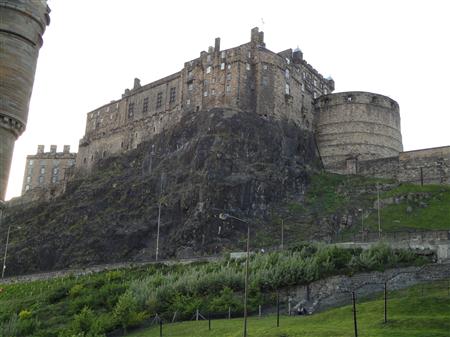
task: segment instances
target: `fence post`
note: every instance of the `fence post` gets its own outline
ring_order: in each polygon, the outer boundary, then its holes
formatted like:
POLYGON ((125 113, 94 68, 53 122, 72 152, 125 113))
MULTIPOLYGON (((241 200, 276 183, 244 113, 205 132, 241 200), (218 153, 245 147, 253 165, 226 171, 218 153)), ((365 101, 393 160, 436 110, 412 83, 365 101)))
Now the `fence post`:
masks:
POLYGON ((231 319, 231 308, 229 305, 228 312, 228 319, 231 319))
POLYGON ((288 315, 291 316, 291 297, 289 297, 288 300, 288 315))
POLYGON ((160 337, 163 337, 163 322, 160 318, 159 322, 160 328, 160 337))
POLYGON ((386 325, 387 321, 387 282, 385 282, 384 285, 384 322, 386 325))
POLYGON ((276 296, 277 313, 277 327, 279 327, 280 319, 280 310, 279 295, 278 290, 276 296))
POLYGON ((353 312, 354 327, 354 331, 355 337, 358 337, 357 321, 356 306, 356 298, 354 290, 352 293, 353 312))
POLYGON ((196 321, 200 320, 199 319, 199 310, 197 307, 196 312, 196 321))
POLYGON ((208 329, 211 330, 211 316, 209 312, 208 315, 208 329))
POLYGON ((447 288, 448 292, 448 296, 450 296, 450 281, 449 279, 447 288))
POLYGON ((259 305, 259 317, 263 316, 260 314, 262 314, 261 310, 262 312, 261 307, 261 305, 259 305))

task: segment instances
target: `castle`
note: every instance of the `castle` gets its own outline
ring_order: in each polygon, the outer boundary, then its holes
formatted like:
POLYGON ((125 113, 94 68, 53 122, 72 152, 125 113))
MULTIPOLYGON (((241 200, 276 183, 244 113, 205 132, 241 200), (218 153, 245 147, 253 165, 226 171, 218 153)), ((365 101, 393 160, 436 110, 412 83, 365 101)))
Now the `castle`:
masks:
POLYGON ((76 163, 76 174, 89 173, 95 163, 103 158, 135 149, 138 145, 178 123, 183 115, 207 110, 217 107, 228 107, 238 111, 259 114, 262 118, 279 120, 284 119, 290 120, 300 128, 314 133, 317 145, 325 170, 342 174, 356 174, 395 179, 406 182, 421 183, 440 183, 449 184, 450 147, 403 152, 399 106, 394 100, 382 95, 365 92, 332 93, 335 87, 333 79, 324 77, 304 60, 302 51, 289 49, 276 54, 265 47, 264 33, 253 27, 250 42, 227 50, 220 50, 220 38, 216 38, 214 46, 200 53, 199 57, 185 63, 181 71, 143 86, 136 78, 132 89, 126 89, 121 98, 104 105, 87 114, 85 136, 80 140, 76 163))

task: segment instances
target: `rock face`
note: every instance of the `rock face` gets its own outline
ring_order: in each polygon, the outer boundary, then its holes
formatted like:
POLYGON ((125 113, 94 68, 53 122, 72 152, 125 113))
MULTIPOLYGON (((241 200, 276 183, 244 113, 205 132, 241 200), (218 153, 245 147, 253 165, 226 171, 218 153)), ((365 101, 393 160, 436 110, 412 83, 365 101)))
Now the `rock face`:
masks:
POLYGON ((238 221, 222 222, 217 216, 221 211, 229 212, 240 218, 252 219, 252 227, 261 226, 270 216, 271 208, 289 196, 303 195, 309 175, 321 168, 312 132, 304 130, 289 122, 271 120, 256 114, 229 109, 214 109, 188 114, 176 125, 121 156, 107 158, 99 163, 90 176, 77 177, 68 184, 66 193, 49 203, 31 204, 27 207, 13 206, 8 209, 5 223, 23 227, 11 237, 7 275, 124 260, 154 259, 155 251, 159 202, 161 203, 160 258, 220 253, 224 248, 243 249, 239 242, 247 229, 238 221))

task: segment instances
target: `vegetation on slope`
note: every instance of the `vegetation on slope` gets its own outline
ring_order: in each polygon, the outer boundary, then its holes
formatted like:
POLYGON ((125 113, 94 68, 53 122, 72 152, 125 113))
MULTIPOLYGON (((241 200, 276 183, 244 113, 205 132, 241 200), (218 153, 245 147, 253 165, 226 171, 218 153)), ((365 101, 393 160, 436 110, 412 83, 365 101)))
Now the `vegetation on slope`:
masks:
MULTIPOLYGON (((388 324, 383 323, 384 302, 381 295, 376 299, 357 304, 358 335, 362 337, 448 337, 450 329, 450 302, 446 283, 436 282, 425 286, 426 290, 422 295, 421 286, 416 286, 403 290, 389 293, 388 308, 388 324)), ((346 306, 310 316, 281 316, 280 327, 276 328, 276 316, 271 315, 263 318, 251 317, 248 323, 248 336, 269 337, 345 337, 354 335, 353 317, 352 306, 346 306)), ((242 319, 235 319, 229 320, 224 319, 212 321, 212 330, 208 331, 208 322, 202 321, 194 321, 164 325, 164 335, 175 337, 237 337, 242 335, 242 319)), ((131 337, 154 337, 159 336, 159 328, 156 327, 129 335, 131 337)))
MULTIPOLYGON (((125 329, 153 316, 157 313, 167 319, 177 310, 181 319, 189 319, 195 310, 223 312, 231 306, 234 312, 242 312, 243 260, 224 260, 219 262, 168 266, 157 264, 146 267, 105 272, 81 277, 67 277, 44 281, 6 285, 0 285, 0 335, 9 337, 14 336, 64 337, 69 336, 100 336, 104 333, 120 327, 125 329)), ((299 246, 293 250, 276 253, 259 254, 252 256, 250 279, 250 309, 254 310, 260 304, 273 301, 273 290, 291 285, 305 284, 330 275, 382 269, 395 266, 417 264, 425 261, 408 251, 395 251, 383 245, 377 246, 368 251, 348 250, 330 246, 317 246, 308 244, 299 246)))

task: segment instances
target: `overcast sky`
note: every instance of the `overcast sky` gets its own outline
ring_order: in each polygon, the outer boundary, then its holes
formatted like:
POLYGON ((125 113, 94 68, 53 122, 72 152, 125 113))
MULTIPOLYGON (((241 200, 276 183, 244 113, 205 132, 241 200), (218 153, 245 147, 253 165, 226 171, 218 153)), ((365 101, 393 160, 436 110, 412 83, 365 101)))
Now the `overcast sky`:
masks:
POLYGON ((221 37, 221 49, 233 47, 250 41, 250 29, 258 25, 265 33, 266 48, 276 52, 298 47, 303 51, 305 59, 325 77, 332 76, 336 85, 336 92, 356 90, 373 92, 389 96, 399 103, 404 150, 450 145, 450 106, 447 101, 450 75, 450 1, 444 0, 415 1, 387 0, 233 1, 172 0, 168 1, 134 0, 49 0, 51 23, 44 36, 44 42, 39 58, 27 128, 16 144, 6 200, 20 195, 26 155, 35 153, 38 144, 45 144, 47 150, 51 144, 58 144, 58 152, 64 144, 70 144, 73 151, 77 151, 79 139, 84 135, 86 113, 121 96, 125 88, 131 88, 136 76, 145 84, 179 71, 185 62, 198 57, 201 51, 214 44, 214 37, 221 37))

